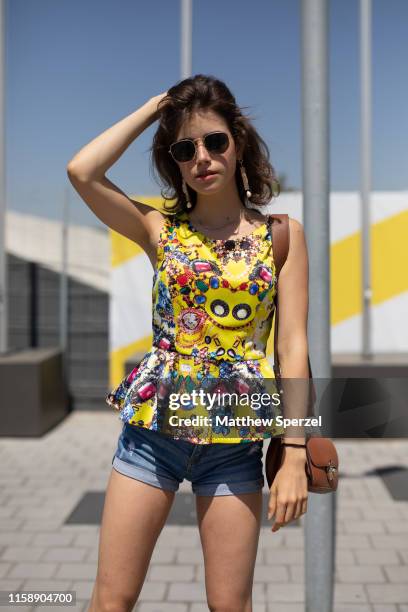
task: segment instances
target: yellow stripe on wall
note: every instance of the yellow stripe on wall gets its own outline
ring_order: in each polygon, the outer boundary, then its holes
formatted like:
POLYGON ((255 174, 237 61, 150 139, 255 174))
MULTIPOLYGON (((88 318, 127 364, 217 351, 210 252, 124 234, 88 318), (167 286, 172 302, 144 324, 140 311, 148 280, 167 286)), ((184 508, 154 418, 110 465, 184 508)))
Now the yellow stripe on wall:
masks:
POLYGON ((357 232, 333 244, 330 250, 331 300, 331 323, 332 325, 351 317, 360 312, 362 308, 360 295, 361 287, 361 233, 357 232))
POLYGON ((145 252, 138 244, 111 229, 110 228, 111 251, 111 263, 112 269, 123 264, 130 259, 145 252))
MULTIPOLYGON (((372 306, 393 298, 408 290, 408 243, 406 239, 408 232, 408 210, 371 225, 370 237, 371 243, 371 260, 372 268, 371 272, 372 306)), ((332 245, 331 250, 331 324, 334 325, 352 316, 362 313, 361 290, 362 275, 361 262, 361 232, 358 232, 332 245)))
POLYGON ((408 290, 408 211, 404 211, 373 226, 372 235, 373 249, 372 260, 373 304, 378 304, 408 290))

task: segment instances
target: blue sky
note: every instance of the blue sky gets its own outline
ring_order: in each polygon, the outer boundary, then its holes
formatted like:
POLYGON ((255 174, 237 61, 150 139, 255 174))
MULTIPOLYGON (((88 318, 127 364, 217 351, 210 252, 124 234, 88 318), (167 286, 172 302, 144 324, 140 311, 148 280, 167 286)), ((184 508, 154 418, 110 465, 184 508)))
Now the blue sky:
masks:
MULTIPOLYGON (((107 128, 135 110, 149 98, 166 90, 180 79, 180 0, 157 0, 153 2, 125 0, 8 0, 6 7, 7 39, 6 59, 7 73, 6 113, 7 195, 9 208, 59 220, 67 181, 66 164, 79 149, 107 128)), ((193 73, 211 74, 225 81, 241 104, 255 119, 255 125, 269 146, 272 163, 279 174, 285 173, 290 187, 301 189, 301 101, 300 0, 205 0, 193 0, 193 73)), ((373 0, 373 76, 372 177, 374 190, 407 190, 408 82, 406 77, 408 0, 373 0)), ((330 169, 332 190, 356 190, 359 186, 359 0, 330 0, 330 169)), ((128 194, 159 195, 159 188, 149 172, 149 147, 158 123, 153 123, 129 148, 108 172, 109 178, 128 194)), ((103 227, 71 187, 70 196, 72 222, 103 227)))

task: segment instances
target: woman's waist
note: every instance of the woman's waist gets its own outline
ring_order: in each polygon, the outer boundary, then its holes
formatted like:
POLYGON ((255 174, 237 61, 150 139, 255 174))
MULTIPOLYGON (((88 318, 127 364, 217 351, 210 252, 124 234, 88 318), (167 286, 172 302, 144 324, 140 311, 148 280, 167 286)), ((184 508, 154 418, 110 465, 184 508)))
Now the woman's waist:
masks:
POLYGON ((194 348, 189 351, 181 350, 173 345, 165 346, 153 343, 151 349, 152 352, 177 359, 184 360, 206 361, 214 363, 221 363, 226 362, 231 363, 250 362, 269 361, 264 351, 256 350, 258 351, 248 350, 240 354, 235 351, 230 353, 225 349, 223 353, 219 352, 210 352, 204 348, 194 348))

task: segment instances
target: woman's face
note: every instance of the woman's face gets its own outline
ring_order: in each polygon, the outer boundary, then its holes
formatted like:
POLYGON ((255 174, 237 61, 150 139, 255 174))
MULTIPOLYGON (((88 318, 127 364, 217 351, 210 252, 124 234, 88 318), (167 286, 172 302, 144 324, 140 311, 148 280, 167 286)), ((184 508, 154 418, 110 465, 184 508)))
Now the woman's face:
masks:
POLYGON ((196 112, 184 122, 177 135, 176 140, 187 138, 195 139, 199 138, 203 139, 206 134, 216 131, 228 133, 229 143, 227 150, 223 153, 215 153, 207 151, 202 139, 196 142, 196 154, 194 159, 188 162, 177 163, 183 178, 188 185, 197 192, 204 194, 216 193, 227 185, 231 180, 235 180, 235 174, 238 155, 233 138, 224 119, 213 111, 203 109, 196 112), (212 177, 205 179, 198 176, 206 171, 215 173, 212 177))

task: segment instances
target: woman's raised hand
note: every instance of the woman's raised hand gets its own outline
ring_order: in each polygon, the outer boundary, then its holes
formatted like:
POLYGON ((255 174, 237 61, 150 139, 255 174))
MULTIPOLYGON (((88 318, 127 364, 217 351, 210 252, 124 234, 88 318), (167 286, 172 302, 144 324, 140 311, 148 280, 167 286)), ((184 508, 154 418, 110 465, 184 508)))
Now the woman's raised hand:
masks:
POLYGON ((157 107, 158 107, 159 102, 166 96, 167 96, 168 92, 167 91, 153 97, 152 96, 151 101, 153 105, 155 116, 154 114, 155 119, 159 119, 160 112, 157 107))

